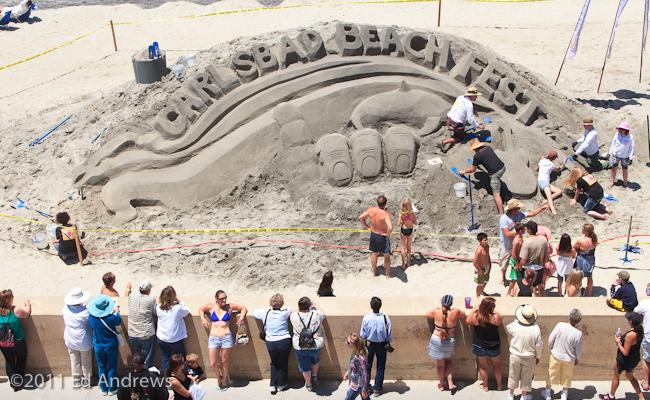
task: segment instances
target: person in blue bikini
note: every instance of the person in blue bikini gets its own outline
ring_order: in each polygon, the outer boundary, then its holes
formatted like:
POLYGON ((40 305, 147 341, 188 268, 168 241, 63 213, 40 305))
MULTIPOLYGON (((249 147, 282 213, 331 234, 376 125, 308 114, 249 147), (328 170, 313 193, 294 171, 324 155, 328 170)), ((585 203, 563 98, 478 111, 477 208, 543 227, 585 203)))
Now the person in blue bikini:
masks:
POLYGON ((218 290, 215 295, 215 299, 216 303, 209 303, 199 308, 199 313, 204 328, 209 329, 208 345, 210 366, 216 375, 219 381, 219 389, 226 390, 229 385, 229 360, 230 350, 233 346, 233 340, 229 325, 231 318, 235 312, 239 312, 237 319, 237 324, 241 326, 244 322, 247 314, 247 308, 241 305, 227 303, 227 294, 222 290, 218 290))

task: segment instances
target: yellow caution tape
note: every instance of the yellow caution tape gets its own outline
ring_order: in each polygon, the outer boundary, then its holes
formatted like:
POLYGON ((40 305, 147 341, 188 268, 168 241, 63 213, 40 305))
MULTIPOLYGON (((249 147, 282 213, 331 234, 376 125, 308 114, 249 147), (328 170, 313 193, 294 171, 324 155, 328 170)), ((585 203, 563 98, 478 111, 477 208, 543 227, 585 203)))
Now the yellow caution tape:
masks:
POLYGON ((36 220, 28 219, 10 215, 0 213, 0 217, 19 221, 31 224, 36 224, 45 225, 48 223, 36 220))
POLYGON ((7 64, 0 67, 0 71, 6 69, 13 67, 50 53, 57 50, 74 43, 80 40, 90 36, 95 33, 101 29, 97 29, 97 30, 83 34, 67 41, 58 45, 28 57, 24 59, 7 64))
MULTIPOLYGON (((295 228, 281 227, 277 228, 265 227, 259 227, 257 228, 208 228, 186 229, 140 229, 96 228, 79 228, 84 232, 107 233, 133 233, 156 234, 208 234, 275 233, 325 233, 329 232, 344 233, 368 233, 368 229, 340 228, 321 228, 317 227, 307 228, 295 228)), ((420 231, 417 236, 431 237, 474 238, 474 235, 452 234, 443 234, 420 231)), ((49 223, 0 213, 0 217, 31 224, 44 225, 49 223)), ((393 232, 394 237, 400 234, 398 232, 393 232)), ((498 237, 489 237, 492 239, 498 239, 498 237)))
MULTIPOLYGON (((363 0, 359 1, 348 1, 320 4, 289 5, 285 6, 267 7, 261 7, 242 9, 219 11, 201 14, 195 14, 162 19, 151 19, 120 22, 114 22, 114 25, 131 25, 155 22, 163 22, 178 19, 190 19, 199 18, 256 12, 281 10, 310 7, 330 7, 340 5, 367 5, 380 4, 413 3, 436 2, 440 0, 363 0)), ((0 71, 16 66, 40 57, 67 46, 94 34, 104 27, 94 31, 83 34, 53 47, 23 59, 4 65, 0 66, 0 71)))

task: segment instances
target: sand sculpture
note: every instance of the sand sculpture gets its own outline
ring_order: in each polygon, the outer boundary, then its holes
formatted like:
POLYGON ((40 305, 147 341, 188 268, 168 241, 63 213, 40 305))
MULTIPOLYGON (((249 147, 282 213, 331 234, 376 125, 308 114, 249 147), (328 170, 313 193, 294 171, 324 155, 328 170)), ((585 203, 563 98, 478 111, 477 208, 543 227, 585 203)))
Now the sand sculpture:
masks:
POLYGON ((488 54, 466 49, 447 36, 395 28, 336 23, 330 31, 302 30, 297 36, 279 35, 275 43, 259 43, 249 50, 236 52, 226 64, 210 65, 185 80, 181 88, 169 95, 166 106, 157 112, 152 126, 147 129, 127 129, 107 142, 75 171, 75 184, 101 186, 101 200, 107 212, 120 222, 137 218, 136 207, 154 204, 185 209, 200 201, 225 193, 245 176, 280 160, 294 195, 304 194, 324 183, 337 187, 352 186, 394 175, 411 179, 420 160, 418 155, 424 143, 431 145, 445 130, 446 114, 454 100, 472 82, 484 93, 475 106, 479 111, 492 116, 494 145, 504 157, 510 173, 503 178, 514 195, 529 197, 536 192, 534 173, 529 169, 527 157, 519 157, 511 136, 514 130, 525 133, 547 117, 548 112, 522 76, 505 63, 488 54))

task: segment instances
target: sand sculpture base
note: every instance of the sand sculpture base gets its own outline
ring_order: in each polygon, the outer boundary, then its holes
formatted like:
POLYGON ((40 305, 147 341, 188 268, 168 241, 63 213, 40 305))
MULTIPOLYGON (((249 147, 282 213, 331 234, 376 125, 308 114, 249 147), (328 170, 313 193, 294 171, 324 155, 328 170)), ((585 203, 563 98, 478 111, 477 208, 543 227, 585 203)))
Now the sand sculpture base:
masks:
MULTIPOLYGON (((101 201, 106 210, 119 223, 137 218, 137 207, 152 205, 189 210, 198 202, 227 193, 248 175, 264 171, 287 180, 292 197, 298 198, 323 191, 324 185, 344 188, 362 186, 399 177, 407 183, 418 177, 424 164, 422 149, 432 145, 448 134, 445 127, 446 115, 454 100, 471 82, 483 92, 475 107, 481 114, 490 116, 494 122, 488 126, 495 147, 506 163, 505 186, 515 197, 532 197, 537 189, 530 154, 554 145, 553 139, 538 133, 554 119, 563 122, 565 116, 541 104, 550 93, 528 83, 522 75, 487 51, 458 38, 391 27, 358 26, 353 24, 333 23, 314 29, 301 30, 297 35, 278 35, 274 43, 259 43, 249 50, 234 53, 225 65, 210 64, 184 81, 182 87, 169 95, 167 103, 148 124, 143 120, 139 128, 128 127, 107 142, 74 172, 76 185, 101 187, 101 201)), ((447 161, 463 166, 468 154, 449 154, 447 161)), ((439 179, 440 187, 446 191, 450 183, 439 179)))

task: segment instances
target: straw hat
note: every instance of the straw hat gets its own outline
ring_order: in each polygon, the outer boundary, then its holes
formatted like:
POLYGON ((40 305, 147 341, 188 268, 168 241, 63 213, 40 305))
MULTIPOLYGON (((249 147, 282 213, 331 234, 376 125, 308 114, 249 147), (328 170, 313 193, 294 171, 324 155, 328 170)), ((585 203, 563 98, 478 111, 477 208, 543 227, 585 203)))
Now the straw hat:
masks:
POLYGON ((525 305, 521 305, 517 308, 515 312, 515 316, 517 320, 520 324, 528 326, 533 325, 536 321, 538 317, 538 313, 532 305, 527 304, 525 305))
POLYGON ((485 145, 486 145, 486 143, 481 141, 477 139, 474 139, 472 142, 471 146, 471 150, 476 150, 485 145))
POLYGON ((100 318, 110 315, 115 307, 116 301, 112 298, 108 296, 104 295, 97 295, 92 298, 89 303, 87 307, 90 315, 95 317, 100 318))
POLYGON ((631 129, 630 124, 626 121, 622 122, 617 126, 617 129, 623 129, 627 131, 630 131, 631 129))
POLYGON ((464 93, 464 96, 478 96, 482 95, 482 93, 477 91, 479 90, 474 86, 472 85, 473 86, 469 86, 466 93, 464 93))
POLYGON ((587 117, 583 119, 583 125, 593 125, 594 120, 593 119, 592 117, 587 117))
POLYGON ((88 292, 84 291, 80 288, 73 288, 64 298, 64 303, 67 305, 77 305, 85 303, 89 298, 88 292))
POLYGON ((514 209, 520 209, 522 206, 521 202, 519 200, 515 199, 510 199, 506 204, 505 209, 504 209, 506 212, 514 209))

